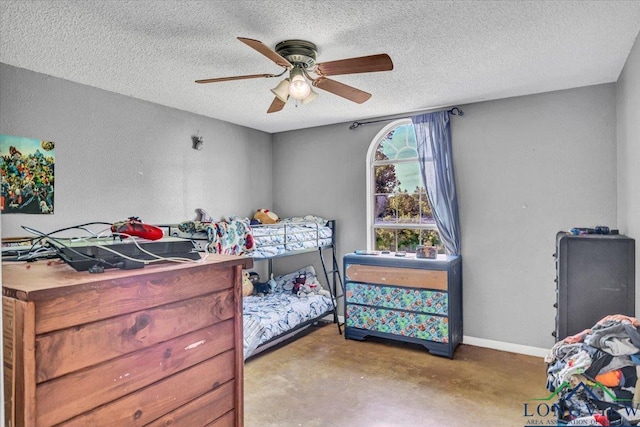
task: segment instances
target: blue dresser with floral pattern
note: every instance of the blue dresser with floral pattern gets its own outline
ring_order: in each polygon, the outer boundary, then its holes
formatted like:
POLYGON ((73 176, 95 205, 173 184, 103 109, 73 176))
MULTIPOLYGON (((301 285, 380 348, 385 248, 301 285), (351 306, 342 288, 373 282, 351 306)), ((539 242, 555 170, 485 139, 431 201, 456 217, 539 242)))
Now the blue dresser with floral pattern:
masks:
POLYGON ((437 259, 417 259, 412 253, 404 257, 397 257, 392 253, 387 255, 353 254, 344 255, 345 299, 345 338, 362 340, 369 336, 420 344, 427 348, 431 353, 452 358, 455 349, 462 340, 462 261, 460 256, 439 255, 437 259))

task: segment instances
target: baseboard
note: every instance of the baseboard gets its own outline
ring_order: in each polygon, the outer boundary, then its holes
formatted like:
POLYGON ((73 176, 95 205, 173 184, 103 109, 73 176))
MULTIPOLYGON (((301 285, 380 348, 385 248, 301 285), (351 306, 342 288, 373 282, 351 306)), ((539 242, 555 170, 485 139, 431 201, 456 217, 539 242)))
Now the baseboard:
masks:
POLYGON ((473 337, 463 336, 463 344, 487 348, 521 354, 538 357, 544 357, 548 354, 550 350, 545 348, 541 348, 517 344, 485 339, 473 337))
MULTIPOLYGON (((545 348, 541 348, 510 343, 467 336, 463 336, 463 344, 509 352, 544 358, 548 354, 550 350, 545 348)), ((339 314, 338 319, 342 325, 344 322, 344 316, 339 314)))

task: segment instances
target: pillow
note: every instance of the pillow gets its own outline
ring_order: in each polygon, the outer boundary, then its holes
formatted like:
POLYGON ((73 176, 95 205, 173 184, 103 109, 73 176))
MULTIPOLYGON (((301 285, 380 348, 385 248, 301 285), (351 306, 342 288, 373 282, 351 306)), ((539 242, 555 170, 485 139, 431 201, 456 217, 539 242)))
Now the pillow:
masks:
POLYGON ((310 265, 294 272, 279 276, 273 278, 276 282, 276 292, 291 292, 293 288, 293 283, 295 278, 301 274, 306 274, 306 282, 320 284, 317 279, 315 270, 313 266, 310 265))
POLYGON ((292 223, 305 222, 312 222, 317 224, 321 226, 325 226, 328 221, 328 220, 325 219, 321 217, 313 215, 307 215, 303 217, 295 217, 283 218, 280 222, 292 223))

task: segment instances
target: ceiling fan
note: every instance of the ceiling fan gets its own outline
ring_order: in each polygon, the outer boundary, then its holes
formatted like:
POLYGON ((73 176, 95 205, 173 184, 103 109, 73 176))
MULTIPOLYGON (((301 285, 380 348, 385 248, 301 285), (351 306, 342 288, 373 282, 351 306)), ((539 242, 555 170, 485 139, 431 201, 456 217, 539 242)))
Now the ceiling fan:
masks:
POLYGON ((371 94, 326 77, 330 76, 383 71, 389 71, 393 69, 392 59, 386 54, 381 54, 344 59, 321 63, 316 63, 317 49, 316 44, 303 40, 288 40, 278 43, 274 50, 257 40, 241 37, 237 37, 240 41, 262 54, 284 69, 281 74, 256 74, 196 80, 195 83, 212 83, 243 79, 280 77, 289 71, 289 76, 279 83, 272 91, 275 97, 267 112, 272 113, 283 109, 289 97, 300 100, 302 104, 307 104, 317 98, 318 94, 311 89, 308 80, 312 86, 334 94, 359 104, 369 100, 371 94), (311 78, 310 72, 316 74, 318 78, 311 78))

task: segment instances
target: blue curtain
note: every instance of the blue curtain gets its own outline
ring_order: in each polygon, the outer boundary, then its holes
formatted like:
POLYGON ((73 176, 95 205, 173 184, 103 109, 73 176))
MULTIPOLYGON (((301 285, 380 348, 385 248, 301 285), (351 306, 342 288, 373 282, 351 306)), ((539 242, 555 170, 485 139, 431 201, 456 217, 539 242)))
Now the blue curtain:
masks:
POLYGON ((422 114, 412 118, 416 139, 422 177, 441 238, 447 253, 451 255, 460 255, 460 232, 457 197, 454 175, 450 126, 450 119, 448 110, 431 113, 422 114))

